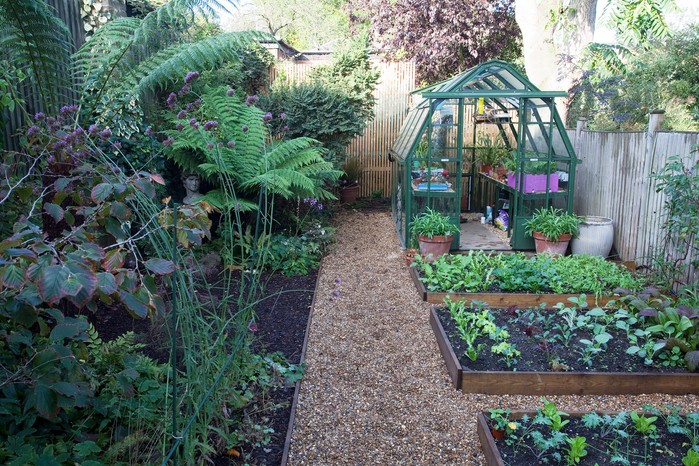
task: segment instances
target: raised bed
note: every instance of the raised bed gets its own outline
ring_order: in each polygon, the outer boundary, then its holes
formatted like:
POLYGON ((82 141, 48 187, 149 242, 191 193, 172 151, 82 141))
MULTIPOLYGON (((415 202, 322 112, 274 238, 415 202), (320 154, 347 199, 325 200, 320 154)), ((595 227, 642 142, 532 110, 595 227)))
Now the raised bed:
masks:
POLYGON ((476 371, 463 368, 452 347, 434 308, 430 312, 430 321, 441 353, 446 363, 447 369, 455 388, 467 393, 538 395, 614 395, 650 393, 683 394, 699 393, 699 373, 626 373, 604 372, 527 372, 505 371, 476 371))
MULTIPOLYGON (((476 421, 477 432, 485 459, 488 466, 507 466, 499 447, 491 432, 486 413, 478 413, 476 421)), ((681 460, 689 446, 685 439, 678 433, 675 438, 667 437, 666 426, 659 426, 660 436, 665 447, 669 446, 670 450, 656 449, 650 454, 656 454, 654 464, 667 464, 666 461, 670 461, 674 464, 682 464, 681 460)), ((532 419, 536 416, 536 412, 530 411, 517 411, 510 414, 509 419, 518 420, 527 415, 532 419)), ((517 466, 534 464, 531 458, 521 458, 512 465, 517 466)), ((571 412, 564 419, 578 420, 587 413, 571 412)), ((585 457, 580 464, 594 464, 599 458, 593 458, 585 457)), ((597 452, 604 454, 605 450, 588 447, 588 453, 593 454, 597 452)), ((595 436, 583 434, 590 443, 596 443, 595 436)), ((647 413, 640 413, 644 416, 651 416, 647 413)), ((573 428, 579 436, 581 432, 573 428)), ((607 413, 614 416, 618 413, 607 413)), ((570 436, 574 434, 569 431, 570 436)))
MULTIPOLYGON (((511 306, 528 307, 536 307, 542 304, 545 304, 551 307, 560 302, 565 304, 570 297, 578 298, 581 294, 544 294, 522 293, 503 293, 485 292, 475 293, 453 292, 434 292, 428 291, 420 279, 416 267, 410 267, 409 270, 410 275, 423 301, 433 304, 442 304, 445 297, 449 296, 451 300, 479 301, 483 302, 491 307, 504 308, 511 306)), ((604 295, 596 298, 594 302, 596 306, 603 307, 607 306, 609 302, 620 297, 616 295, 604 295)), ((588 298, 592 304, 593 296, 588 296, 588 298)))

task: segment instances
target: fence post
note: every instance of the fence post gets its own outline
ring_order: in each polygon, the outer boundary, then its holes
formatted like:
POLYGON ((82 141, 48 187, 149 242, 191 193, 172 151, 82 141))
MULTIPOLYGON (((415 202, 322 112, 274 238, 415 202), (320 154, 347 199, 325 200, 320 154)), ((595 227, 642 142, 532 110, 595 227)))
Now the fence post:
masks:
POLYGON ((580 118, 577 122, 575 136, 574 147, 576 154, 580 151, 582 132, 586 130, 587 120, 586 118, 580 118))
POLYGON ((655 159, 656 133, 661 129, 664 117, 665 110, 652 110, 649 115, 648 129, 645 136, 645 146, 642 178, 640 181, 641 185, 646 187, 645 192, 645 201, 641 205, 637 226, 639 234, 635 249, 637 263, 640 258, 645 265, 648 257, 652 252, 650 247, 655 245, 649 245, 649 230, 655 226, 657 222, 651 220, 650 216, 654 214, 650 209, 650 204, 654 191, 655 183, 650 177, 655 164, 655 159))

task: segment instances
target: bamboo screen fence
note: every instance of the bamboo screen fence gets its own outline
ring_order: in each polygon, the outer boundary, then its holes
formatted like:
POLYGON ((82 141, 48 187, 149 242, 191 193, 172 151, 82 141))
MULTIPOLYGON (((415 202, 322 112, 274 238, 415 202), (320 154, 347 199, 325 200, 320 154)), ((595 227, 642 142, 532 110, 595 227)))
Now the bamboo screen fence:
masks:
MULTIPOLYGON (((363 135, 356 138, 347 149, 349 156, 359 157, 364 170, 360 183, 360 198, 379 194, 383 197, 389 196, 392 184, 390 163, 388 153, 399 132, 401 124, 409 108, 410 94, 415 88, 415 70, 413 62, 385 62, 376 60, 373 64, 381 73, 378 85, 374 95, 376 99, 375 108, 375 119, 370 122, 363 135)), ((271 75, 272 82, 282 76, 292 82, 302 81, 307 73, 314 67, 327 62, 310 63, 300 63, 286 62, 276 66, 271 75)))
MULTIPOLYGON (((664 219, 664 194, 656 192, 656 183, 651 175, 661 171, 671 156, 678 155, 690 157, 694 161, 699 160, 695 149, 699 141, 699 133, 665 132, 606 132, 577 130, 568 130, 582 164, 577 165, 574 199, 575 212, 581 215, 597 215, 613 218, 615 230, 614 246, 622 260, 634 260, 639 264, 649 264, 650 255, 660 247, 664 241, 662 227, 664 219)), ((697 272, 691 272, 685 279, 693 281, 697 272)))

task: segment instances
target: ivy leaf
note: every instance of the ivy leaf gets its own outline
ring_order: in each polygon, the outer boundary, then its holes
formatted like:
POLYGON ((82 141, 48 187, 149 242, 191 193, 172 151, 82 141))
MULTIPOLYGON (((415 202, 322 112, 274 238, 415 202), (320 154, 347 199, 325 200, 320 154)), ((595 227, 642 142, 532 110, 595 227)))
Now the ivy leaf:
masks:
POLYGON ((55 265, 51 265, 43 270, 39 277, 37 285, 42 299, 49 304, 56 304, 62 298, 65 296, 63 285, 68 279, 68 272, 63 266, 55 265))
POLYGON ((113 186, 108 183, 100 183, 92 188, 91 193, 91 198, 94 202, 98 203, 103 202, 109 198, 113 191, 113 186))
POLYGON ((0 281, 5 287, 15 289, 20 289, 24 283, 26 279, 25 280, 24 270, 19 267, 15 265, 9 265, 3 269, 2 273, 0 276, 0 281))
POLYGON ((159 275, 163 275, 171 273, 175 271, 175 265, 172 261, 158 258, 154 258, 146 261, 145 266, 151 271, 159 275))
POLYGON ((51 203, 44 203, 44 209, 56 222, 60 222, 64 217, 64 212, 62 208, 58 205, 51 203))

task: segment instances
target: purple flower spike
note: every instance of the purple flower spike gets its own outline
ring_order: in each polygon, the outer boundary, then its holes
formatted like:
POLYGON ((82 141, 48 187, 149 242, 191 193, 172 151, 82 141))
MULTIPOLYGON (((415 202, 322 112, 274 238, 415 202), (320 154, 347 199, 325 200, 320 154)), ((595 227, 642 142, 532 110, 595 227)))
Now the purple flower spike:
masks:
POLYGON ((198 127, 197 122, 195 118, 191 118, 189 121, 189 125, 193 127, 198 127))
POLYGON ((179 96, 183 96, 190 92, 191 88, 189 84, 185 84, 178 92, 177 95, 179 96))
POLYGON ((33 137, 39 134, 40 130, 38 126, 32 125, 27 131, 27 136, 29 137, 33 137))
POLYGON ((187 116, 187 112, 186 110, 182 110, 178 112, 177 117, 179 119, 185 119, 187 116))
POLYGON ((259 99, 260 98, 256 95, 250 95, 248 96, 247 97, 245 103, 247 106, 251 106, 255 104, 259 99))
POLYGON ((211 150, 212 149, 214 148, 214 144, 210 142, 208 143, 207 144, 207 149, 211 150))
POLYGON ((67 106, 62 106, 60 110, 60 114, 65 115, 73 113, 77 111, 79 106, 75 105, 69 105, 67 106))
POLYGON ((153 136, 153 131, 151 127, 147 127, 149 128, 146 128, 145 134, 148 136, 153 136))
POLYGON ((285 112, 283 112, 279 114, 279 118, 282 120, 286 120, 287 116, 285 112))
POLYGON ((229 88, 226 93, 229 97, 231 97, 235 95, 235 90, 233 88, 229 88))
POLYGON ((193 72, 188 72, 186 76, 184 81, 188 84, 200 77, 200 73, 196 71, 191 71, 193 72))
POLYGON ((166 101, 166 103, 170 109, 174 109, 177 104, 177 95, 174 93, 170 93, 166 101))
POLYGON ((174 141, 175 140, 171 137, 169 137, 163 141, 163 145, 166 147, 168 147, 172 145, 174 141))
POLYGON ((175 127, 177 131, 182 131, 184 128, 184 124, 180 122, 181 123, 177 123, 175 127))
POLYGON ((273 117, 271 112, 267 112, 263 117, 263 121, 265 122, 269 122, 273 117))
POLYGON ((98 134, 99 132, 99 127, 95 124, 93 124, 89 126, 88 130, 88 134, 92 136, 94 136, 98 134))
POLYGON ((99 135, 101 139, 105 140, 112 136, 112 132, 110 128, 106 128, 100 132, 99 135))
POLYGON ((242 128, 241 128, 244 133, 247 133, 249 129, 250 128, 246 125, 243 125, 242 128))
POLYGON ((282 127, 282 131, 288 131, 289 129, 289 127, 285 125, 285 126, 282 127))
POLYGON ((317 207, 318 209, 318 210, 322 211, 323 209, 323 205, 322 203, 318 203, 317 207))
POLYGON ((219 123, 216 121, 211 120, 206 122, 203 127, 205 131, 209 131, 218 127, 219 123))
POLYGON ((231 140, 230 139, 227 143, 227 147, 232 148, 236 147, 235 146, 235 141, 231 140))
POLYGON ((340 290, 336 290, 333 292, 333 296, 338 297, 340 297, 341 293, 340 290))
POLYGON ((35 114, 34 119, 37 121, 42 121, 45 119, 45 115, 43 112, 39 112, 35 114))

